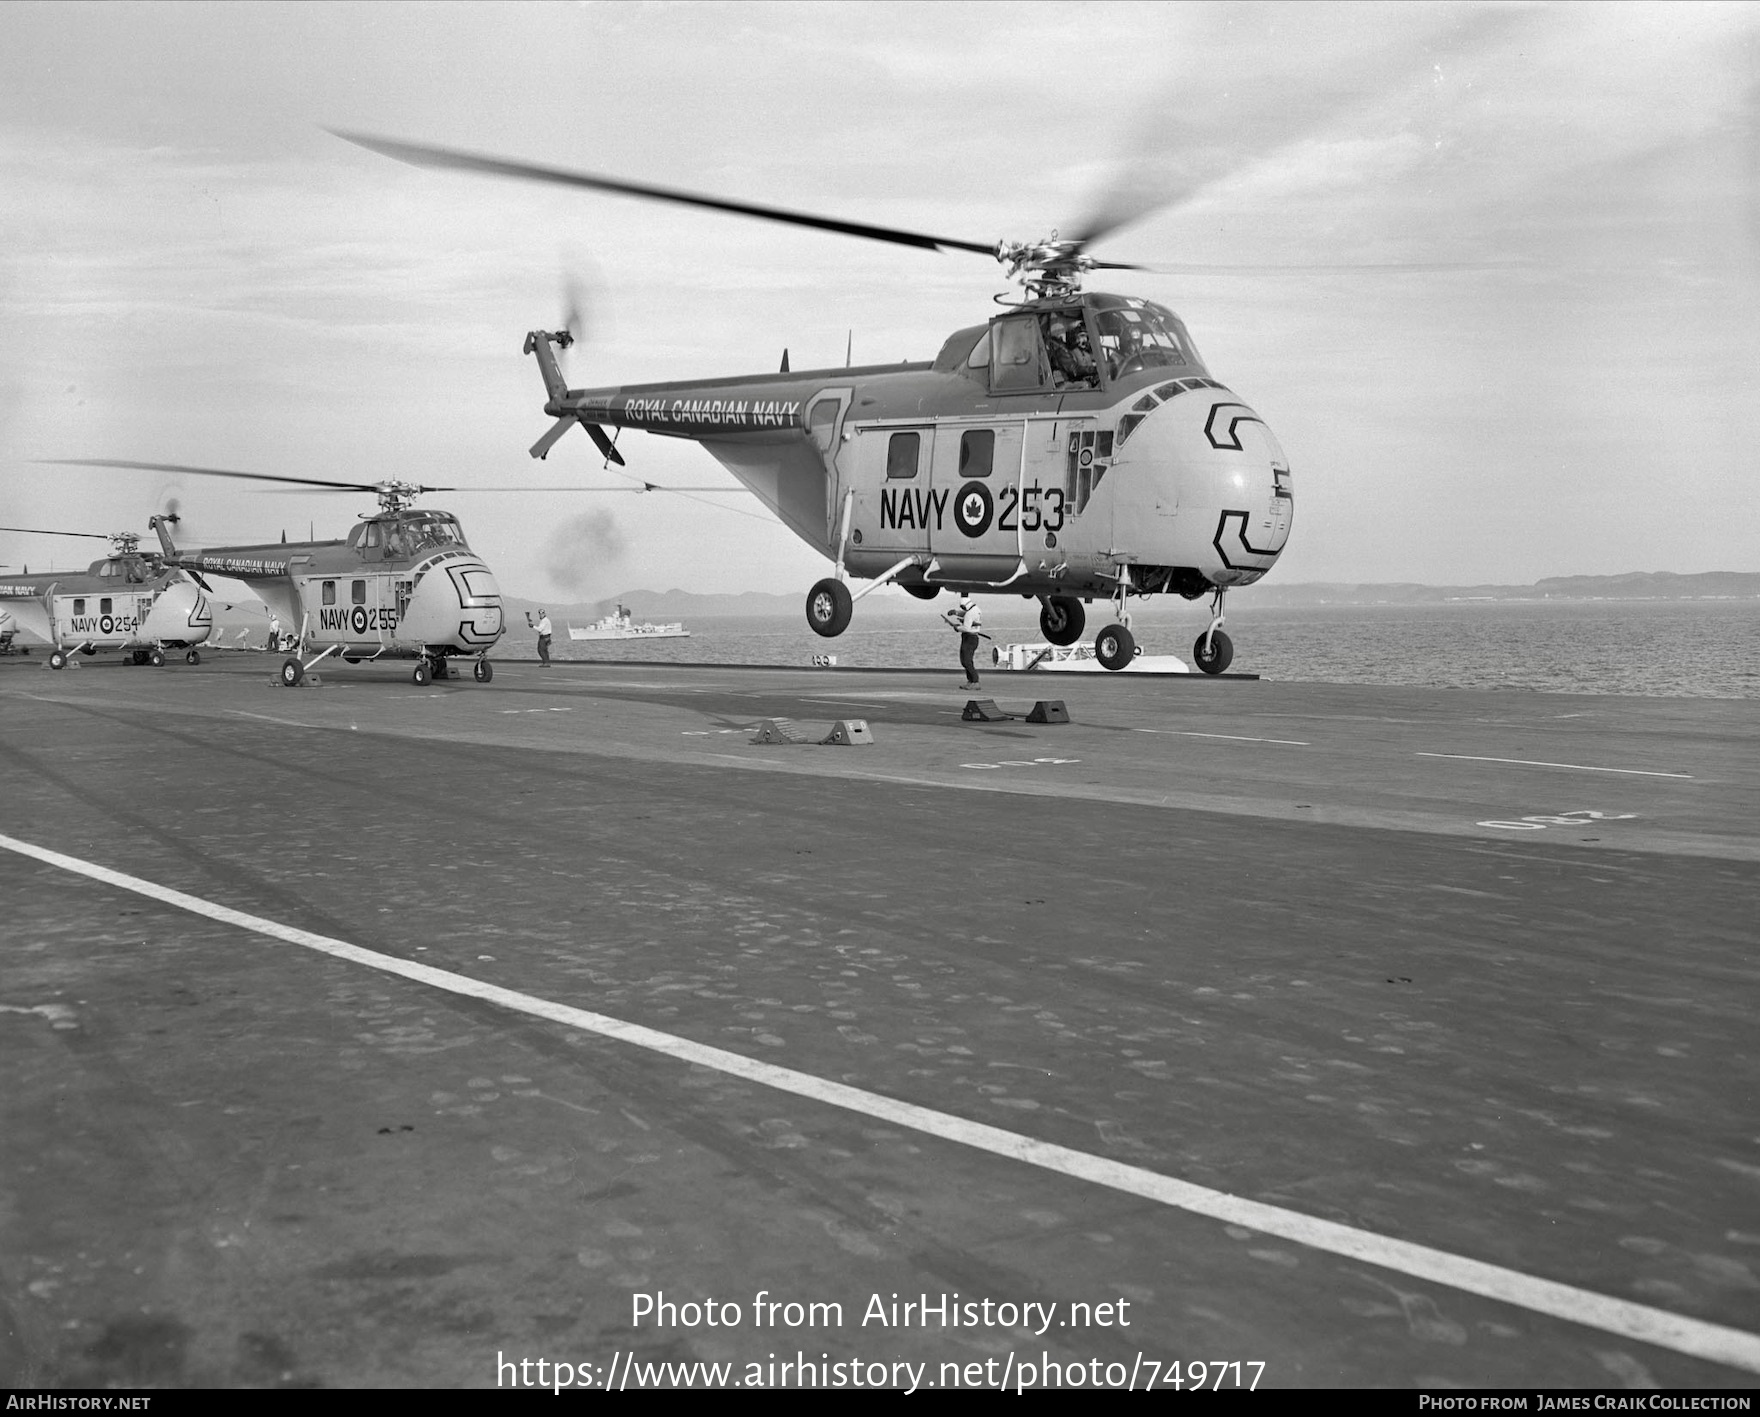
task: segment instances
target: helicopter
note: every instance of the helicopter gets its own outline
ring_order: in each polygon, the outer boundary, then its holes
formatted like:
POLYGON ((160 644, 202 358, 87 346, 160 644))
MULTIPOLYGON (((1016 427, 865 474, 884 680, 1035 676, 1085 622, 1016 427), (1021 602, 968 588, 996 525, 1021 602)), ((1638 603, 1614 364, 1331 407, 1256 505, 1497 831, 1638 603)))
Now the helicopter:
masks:
POLYGON ((1110 601, 1113 621, 1095 636, 1095 659, 1113 671, 1135 658, 1129 600, 1166 593, 1211 600, 1211 622, 1192 647, 1196 664, 1209 675, 1228 669, 1234 646, 1222 628, 1225 592, 1258 581, 1273 567, 1291 535, 1294 503, 1290 463, 1264 419, 1209 372, 1181 318, 1153 300, 1082 290, 1089 271, 1146 269, 1093 258, 1087 248, 1140 211, 1103 214, 1076 237, 983 244, 852 222, 447 148, 333 130, 337 137, 396 160, 682 204, 928 250, 958 250, 994 256, 1024 291, 993 316, 949 335, 933 361, 793 371, 724 378, 592 388, 570 388, 556 356, 575 342, 572 330, 531 330, 523 348, 538 364, 552 425, 529 451, 540 460, 578 423, 609 465, 627 466, 615 438, 625 427, 698 442, 796 534, 834 562, 806 596, 807 623, 819 636, 836 637, 851 624, 854 602, 889 582, 926 601, 944 590, 1017 594, 1040 602, 1040 629, 1054 646, 1079 641, 1092 602, 1110 601))
MULTIPOLYGON (((53 646, 47 666, 58 671, 69 666, 75 653, 90 656, 103 651, 120 651, 135 665, 163 666, 168 652, 183 649, 190 665, 201 662, 197 646, 209 640, 213 615, 201 582, 156 554, 140 552, 140 535, 131 531, 105 534, 4 527, 0 531, 39 535, 65 535, 110 541, 111 553, 82 572, 0 577, 0 611, 9 610, 19 626, 53 646)), ((177 512, 165 513, 166 520, 176 522, 177 512)))
POLYGON ((700 492, 718 490, 645 483, 632 487, 438 488, 394 480, 367 482, 288 476, 176 464, 83 458, 40 460, 44 463, 227 478, 294 485, 308 490, 372 492, 379 500, 380 512, 362 517, 345 539, 297 543, 286 542, 179 550, 171 537, 175 513, 148 519, 162 546, 158 561, 200 577, 204 572, 248 582, 279 623, 299 626, 290 643, 309 659, 290 654, 279 667, 280 683, 295 688, 322 661, 336 655, 348 663, 415 660, 412 681, 419 686, 449 675, 448 658, 469 658, 476 682, 490 683, 494 667, 486 657, 505 629, 500 589, 490 568, 470 548, 457 518, 451 512, 414 507, 416 498, 435 492, 700 492))

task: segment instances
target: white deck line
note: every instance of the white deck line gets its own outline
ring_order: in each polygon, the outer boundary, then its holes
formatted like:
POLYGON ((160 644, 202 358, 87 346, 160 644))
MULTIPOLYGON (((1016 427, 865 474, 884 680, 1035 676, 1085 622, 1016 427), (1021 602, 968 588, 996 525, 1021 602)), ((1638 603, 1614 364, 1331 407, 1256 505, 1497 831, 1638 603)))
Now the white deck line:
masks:
POLYGON ((1600 1331, 1760 1374, 1760 1336, 1619 1299, 1240 1197, 750 1058, 660 1031, 507 989, 258 917, 1 834, 0 848, 241 929, 424 984, 538 1017, 1094 1184, 1600 1331))

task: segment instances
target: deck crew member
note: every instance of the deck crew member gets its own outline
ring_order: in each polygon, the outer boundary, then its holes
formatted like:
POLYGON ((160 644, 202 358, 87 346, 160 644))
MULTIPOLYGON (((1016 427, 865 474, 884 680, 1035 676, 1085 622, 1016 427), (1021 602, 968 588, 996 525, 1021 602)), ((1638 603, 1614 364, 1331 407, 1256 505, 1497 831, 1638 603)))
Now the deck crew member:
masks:
MULTIPOLYGON (((550 666, 549 652, 553 630, 551 622, 545 609, 540 608, 535 625, 538 637, 538 653, 541 665, 546 668, 550 666)), ((531 623, 528 613, 528 623, 531 623)))
POLYGON ((981 614, 979 607, 968 592, 962 592, 958 604, 944 614, 943 620, 960 633, 960 661, 966 677, 965 689, 978 689, 981 681, 974 661, 980 638, 981 614))

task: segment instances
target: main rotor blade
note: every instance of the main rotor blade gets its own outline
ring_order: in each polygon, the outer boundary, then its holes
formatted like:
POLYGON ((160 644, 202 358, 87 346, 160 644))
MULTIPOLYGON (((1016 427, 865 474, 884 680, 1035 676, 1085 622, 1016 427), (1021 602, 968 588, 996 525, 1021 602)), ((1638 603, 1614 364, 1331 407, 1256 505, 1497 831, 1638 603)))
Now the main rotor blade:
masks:
POLYGON ((26 534, 37 534, 59 536, 83 537, 108 540, 113 539, 104 534, 77 532, 11 527, 0 527, 0 532, 12 532, 26 534))
POLYGON ((470 171, 675 203, 928 250, 955 249, 987 255, 994 255, 995 243, 976 243, 737 201, 672 188, 636 183, 617 178, 516 161, 432 145, 410 143, 330 128, 326 130, 345 141, 414 166, 470 171))
MULTIPOLYGON (((260 474, 241 471, 184 465, 151 463, 124 460, 73 459, 37 459, 38 463, 195 475, 226 477, 237 479, 299 484, 328 489, 374 492, 378 484, 355 481, 349 482, 310 478, 260 474)), ((452 490, 448 489, 423 489, 428 490, 452 490)))

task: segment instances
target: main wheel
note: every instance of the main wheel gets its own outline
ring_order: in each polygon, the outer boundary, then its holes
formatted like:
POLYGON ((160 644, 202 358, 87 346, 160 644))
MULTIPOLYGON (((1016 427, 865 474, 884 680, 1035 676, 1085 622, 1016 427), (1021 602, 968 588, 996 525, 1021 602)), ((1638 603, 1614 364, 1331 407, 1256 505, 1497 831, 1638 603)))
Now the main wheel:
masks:
POLYGON ((156 647, 148 653, 148 661, 151 666, 156 667, 162 667, 165 663, 165 656, 162 649, 156 647))
POLYGON ((1233 649, 1229 636, 1221 630, 1217 630, 1207 636, 1200 635, 1193 646, 1194 661, 1205 674, 1219 674, 1226 670, 1232 661, 1233 649), (1206 645, 1207 637, 1209 641, 1208 649, 1206 645))
POLYGON ((1040 615, 1040 628, 1046 639, 1055 646, 1074 645, 1080 638, 1085 625, 1085 608, 1080 600, 1065 596, 1053 596, 1043 604, 1040 615))
POLYGON ((282 684, 286 687, 296 687, 301 684, 305 676, 304 665, 296 658, 287 658, 280 669, 280 676, 282 684))
POLYGON ((831 578, 818 581, 809 593, 806 606, 807 621, 813 631, 823 637, 839 636, 849 625, 853 612, 853 599, 845 583, 831 578))
POLYGON ((186 662, 191 665, 197 665, 201 662, 201 657, 198 650, 192 648, 185 654, 186 662))
POLYGON ((1095 654, 1098 661, 1105 669, 1113 671, 1121 670, 1131 663, 1135 656, 1135 643, 1131 632, 1123 626, 1115 624, 1107 627, 1095 638, 1095 654))
POLYGON ((938 585, 901 583, 906 592, 916 598, 926 601, 932 600, 938 596, 942 587, 938 585))
POLYGON ((493 676, 493 666, 485 659, 478 659, 473 668, 473 676, 478 683, 487 683, 491 681, 493 676))
POLYGON ((425 686, 430 682, 431 674, 430 667, 427 661, 423 660, 417 663, 412 674, 412 680, 416 686, 425 686))
POLYGON ((48 662, 49 667, 54 670, 60 670, 65 668, 68 662, 67 654, 58 649, 51 652, 48 662))

